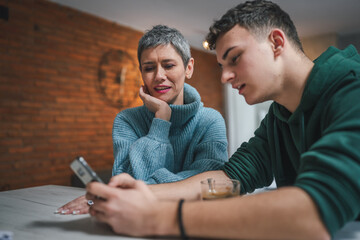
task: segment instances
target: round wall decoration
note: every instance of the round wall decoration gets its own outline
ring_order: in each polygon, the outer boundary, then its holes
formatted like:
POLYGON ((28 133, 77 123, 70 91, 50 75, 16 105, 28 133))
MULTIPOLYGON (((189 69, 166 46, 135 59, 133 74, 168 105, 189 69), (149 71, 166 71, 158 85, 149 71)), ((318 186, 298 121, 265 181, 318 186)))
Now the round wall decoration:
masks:
POLYGON ((136 62, 127 52, 121 50, 113 49, 104 54, 101 59, 99 65, 99 82, 100 90, 110 104, 114 106, 119 108, 128 107, 138 96, 139 89, 141 85, 141 75, 138 66, 136 62))

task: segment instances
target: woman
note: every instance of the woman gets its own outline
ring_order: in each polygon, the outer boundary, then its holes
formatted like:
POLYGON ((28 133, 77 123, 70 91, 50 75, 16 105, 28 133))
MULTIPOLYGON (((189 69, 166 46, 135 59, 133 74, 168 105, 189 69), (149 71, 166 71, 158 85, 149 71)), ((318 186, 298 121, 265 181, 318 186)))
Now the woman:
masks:
MULTIPOLYGON (((194 88, 185 83, 185 79, 191 79, 194 67, 194 60, 191 56, 189 44, 178 30, 162 25, 156 25, 140 39, 138 49, 138 60, 144 84, 140 89, 140 97, 144 103, 143 106, 124 110, 116 116, 113 127, 113 139, 114 155, 113 176, 125 172, 137 179, 142 180, 148 184, 172 182, 181 180, 205 171, 220 169, 227 159, 227 144, 225 123, 220 113, 213 109, 203 107, 200 96, 194 88)), ((76 213, 87 213, 88 209, 84 195, 58 209, 58 212, 65 214, 76 213)))
POLYGON ((194 67, 194 59, 191 58, 189 45, 182 35, 177 30, 161 25, 157 25, 140 39, 138 49, 138 59, 144 85, 140 90, 140 96, 145 106, 125 110, 119 113, 114 122, 113 133, 114 159, 113 176, 126 171, 135 178, 144 181, 149 184, 171 182, 181 180, 207 170, 219 169, 227 158, 226 150, 227 146, 224 121, 220 114, 215 110, 203 107, 199 95, 195 89, 184 83, 186 78, 190 80, 194 67))

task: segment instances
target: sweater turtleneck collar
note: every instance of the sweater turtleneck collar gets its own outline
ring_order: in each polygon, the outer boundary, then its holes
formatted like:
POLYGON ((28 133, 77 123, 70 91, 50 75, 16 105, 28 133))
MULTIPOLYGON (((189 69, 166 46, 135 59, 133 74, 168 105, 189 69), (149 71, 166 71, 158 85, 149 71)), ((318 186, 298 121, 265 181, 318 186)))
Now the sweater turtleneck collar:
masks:
MULTIPOLYGON (((188 120, 194 116, 203 105, 202 101, 201 103, 201 98, 199 94, 196 89, 189 85, 190 84, 185 83, 184 86, 184 104, 182 105, 175 105, 171 104, 169 105, 172 111, 171 116, 170 122, 172 123, 172 127, 177 126, 181 126, 185 124, 188 120)), ((146 107, 145 105, 142 107, 146 108, 146 112, 148 113, 150 117, 154 118, 154 113, 150 112, 146 107)))
POLYGON ((171 122, 173 126, 180 126, 184 124, 197 113, 200 107, 202 107, 201 98, 199 94, 196 90, 196 89, 191 86, 190 85, 185 83, 184 86, 184 104, 182 105, 176 105, 170 104, 170 107, 172 111, 170 122, 171 122))

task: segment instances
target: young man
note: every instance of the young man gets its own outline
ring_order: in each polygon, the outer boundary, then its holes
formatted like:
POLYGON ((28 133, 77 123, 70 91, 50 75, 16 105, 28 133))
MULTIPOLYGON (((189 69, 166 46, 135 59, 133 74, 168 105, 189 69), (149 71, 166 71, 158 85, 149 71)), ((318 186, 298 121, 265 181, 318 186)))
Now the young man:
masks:
POLYGON ((108 223, 116 233, 138 236, 167 235, 176 235, 196 237, 256 239, 329 239, 346 223, 355 219, 360 212, 360 103, 360 57, 353 46, 341 51, 335 48, 330 48, 315 61, 310 61, 304 54, 294 26, 289 16, 276 5, 267 1, 250 1, 231 9, 211 27, 207 39, 211 48, 216 50, 217 59, 222 69, 222 82, 231 84, 246 100, 249 105, 269 100, 274 101, 254 137, 240 147, 221 171, 206 172, 176 183, 157 185, 149 187, 127 175, 120 175, 113 178, 108 186, 94 182, 87 186, 87 197, 95 202, 89 212, 99 220, 108 223), (183 198, 189 200, 197 199, 200 191, 199 182, 210 177, 220 179, 236 178, 240 180, 243 193, 269 185, 274 177, 279 188, 274 191, 228 199, 203 202, 199 201, 168 201, 183 198), (94 195, 102 197, 106 201, 95 199, 94 195))

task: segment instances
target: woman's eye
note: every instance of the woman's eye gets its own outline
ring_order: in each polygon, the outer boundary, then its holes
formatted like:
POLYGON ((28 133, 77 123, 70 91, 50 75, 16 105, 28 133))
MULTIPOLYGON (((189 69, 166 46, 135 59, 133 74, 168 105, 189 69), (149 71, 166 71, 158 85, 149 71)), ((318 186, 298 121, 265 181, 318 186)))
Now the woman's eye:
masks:
POLYGON ((144 66, 143 71, 148 72, 152 71, 154 68, 155 67, 145 67, 144 66))
POLYGON ((165 69, 170 69, 176 65, 173 64, 167 64, 166 66, 165 64, 165 69))

